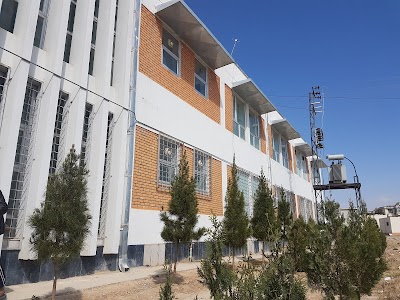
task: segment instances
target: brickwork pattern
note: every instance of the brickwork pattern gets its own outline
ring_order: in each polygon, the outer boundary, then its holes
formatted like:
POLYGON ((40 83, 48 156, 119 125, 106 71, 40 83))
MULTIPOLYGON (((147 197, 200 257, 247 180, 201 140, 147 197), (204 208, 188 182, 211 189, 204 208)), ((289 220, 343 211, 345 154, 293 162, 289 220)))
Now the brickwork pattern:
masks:
POLYGON ((180 77, 174 74, 162 65, 162 35, 163 27, 161 21, 145 7, 142 5, 140 36, 141 43, 139 53, 139 71, 171 92, 214 121, 220 124, 220 78, 209 68, 207 68, 208 80, 208 100, 199 94, 194 88, 195 54, 183 43, 181 43, 181 54, 180 77))
POLYGON ((225 125, 226 129, 233 133, 233 94, 231 88, 229 88, 225 83, 225 125))
MULTIPOLYGON (((170 200, 169 190, 157 186, 158 149, 158 134, 141 127, 137 125, 136 129, 135 152, 132 195, 132 208, 148 210, 155 210, 159 211, 168 209, 168 204, 170 200)), ((199 210, 199 214, 211 215, 212 213, 218 216, 222 216, 223 212, 222 203, 222 165, 220 161, 213 159, 211 161, 211 193, 210 197, 198 196, 199 210)), ((193 172, 193 150, 189 148, 185 147, 191 175, 193 172)))
POLYGON ((273 143, 272 126, 269 124, 267 124, 268 139, 269 151, 270 158, 272 159, 273 155, 273 143))
POLYGON ((265 127, 265 123, 264 119, 260 116, 259 118, 260 128, 260 136, 261 146, 261 150, 265 155, 266 153, 266 144, 265 127))

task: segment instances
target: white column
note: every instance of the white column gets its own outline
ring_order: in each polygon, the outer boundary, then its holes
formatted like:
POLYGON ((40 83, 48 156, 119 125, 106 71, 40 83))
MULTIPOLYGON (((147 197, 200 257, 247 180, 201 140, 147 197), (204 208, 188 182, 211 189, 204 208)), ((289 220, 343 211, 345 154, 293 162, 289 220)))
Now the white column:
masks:
MULTIPOLYGON (((88 236, 85 242, 84 247, 80 254, 83 256, 94 256, 96 253, 98 229, 100 206, 102 186, 106 143, 107 129, 108 107, 108 102, 97 97, 93 106, 93 111, 94 117, 89 138, 90 140, 89 153, 86 153, 89 157, 88 163, 86 167, 89 171, 88 180, 88 204, 90 213, 92 217, 88 236)), ((89 100, 94 100, 92 96, 89 100)))

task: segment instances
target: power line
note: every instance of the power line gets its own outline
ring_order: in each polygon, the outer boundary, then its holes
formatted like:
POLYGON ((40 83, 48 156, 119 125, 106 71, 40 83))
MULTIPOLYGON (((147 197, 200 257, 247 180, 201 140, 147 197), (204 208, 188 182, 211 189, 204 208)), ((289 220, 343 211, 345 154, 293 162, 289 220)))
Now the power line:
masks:
MULTIPOLYGON (((400 97, 360 97, 342 96, 328 96, 324 98, 327 99, 341 99, 360 100, 400 100, 400 97)), ((272 95, 268 95, 268 97, 291 98, 308 98, 308 96, 288 96, 272 95)))

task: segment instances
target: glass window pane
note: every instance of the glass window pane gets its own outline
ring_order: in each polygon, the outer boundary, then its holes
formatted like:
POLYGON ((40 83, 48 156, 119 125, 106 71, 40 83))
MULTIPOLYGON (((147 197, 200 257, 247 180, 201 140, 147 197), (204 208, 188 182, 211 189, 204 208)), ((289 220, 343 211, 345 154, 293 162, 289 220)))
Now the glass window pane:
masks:
POLYGON ((95 45, 96 43, 97 27, 97 21, 93 21, 92 35, 91 40, 91 44, 95 45))
POLYGON ((179 57, 179 44, 178 40, 173 37, 169 32, 164 29, 162 35, 162 45, 165 47, 170 51, 177 57, 179 57))
POLYGON ((71 2, 70 5, 70 9, 68 23, 67 29, 69 32, 73 32, 74 20, 75 19, 76 5, 75 3, 71 2))
POLYGON ((236 100, 237 114, 237 122, 244 127, 245 125, 245 107, 244 103, 239 100, 236 100))
POLYGON ((34 40, 34 46, 39 47, 40 47, 40 44, 42 33, 44 22, 44 18, 40 16, 38 16, 36 27, 35 35, 34 40))
POLYGON ((98 17, 99 11, 99 4, 100 0, 96 0, 95 3, 94 16, 97 17, 98 17))
POLYGON ((72 40, 72 35, 68 34, 67 33, 66 38, 64 54, 64 61, 69 63, 70 55, 71 46, 72 40))
POLYGON ((257 137, 259 137, 259 123, 258 116, 257 116, 250 112, 249 114, 250 124, 250 132, 257 137))
POLYGON ((91 75, 93 75, 93 68, 94 62, 95 50, 92 48, 90 52, 89 70, 88 73, 91 75))
POLYGON ((163 50, 163 64, 169 69, 176 74, 178 74, 178 61, 170 54, 164 49, 163 50))
POLYGON ((195 89, 204 96, 206 96, 206 84, 200 80, 196 77, 195 80, 195 89))
POLYGON ((3 0, 0 13, 0 27, 12 33, 13 33, 15 22, 18 6, 18 2, 14 0, 3 0))
POLYGON ((203 66, 200 62, 196 60, 195 63, 195 72, 205 83, 207 80, 207 76, 206 67, 203 66))

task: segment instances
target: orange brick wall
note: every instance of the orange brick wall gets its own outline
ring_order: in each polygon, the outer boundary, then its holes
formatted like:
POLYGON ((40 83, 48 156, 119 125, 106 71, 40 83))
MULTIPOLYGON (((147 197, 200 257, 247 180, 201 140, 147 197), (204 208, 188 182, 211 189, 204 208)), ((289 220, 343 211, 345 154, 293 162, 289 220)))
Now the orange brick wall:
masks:
MULTIPOLYGON (((153 210, 161 211, 162 209, 167 210, 170 199, 169 191, 164 188, 158 188, 157 185, 158 134, 150 131, 139 126, 136 127, 135 155, 132 194, 132 208, 138 209, 153 210)), ((209 215, 212 213, 219 216, 223 215, 222 200, 222 165, 220 161, 212 159, 211 164, 211 197, 198 196, 199 209, 199 213, 209 215)), ((189 163, 190 171, 193 172, 193 150, 185 147, 187 154, 187 158, 189 163)))
POLYGON ((140 36, 139 67, 139 71, 141 72, 204 114, 214 121, 220 124, 220 91, 219 86, 220 78, 208 67, 208 99, 206 99, 197 92, 194 88, 195 54, 183 43, 181 43, 181 54, 180 77, 177 76, 162 65, 162 35, 163 27, 161 21, 145 7, 142 4, 140 36))
POLYGON ((289 161, 289 170, 292 170, 290 171, 295 172, 294 168, 293 167, 293 156, 294 150, 289 142, 287 142, 288 155, 289 161))
POLYGON ((265 155, 266 153, 266 143, 265 128, 265 124, 264 120, 260 115, 259 119, 260 127, 260 134, 261 146, 261 150, 265 155))
POLYGON ((269 123, 267 126, 268 134, 269 151, 270 158, 274 157, 273 156, 273 142, 272 127, 269 123))
POLYGON ((233 94, 231 89, 225 84, 225 123, 226 129, 230 131, 231 132, 233 132, 233 94))

